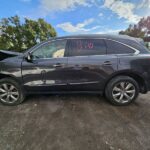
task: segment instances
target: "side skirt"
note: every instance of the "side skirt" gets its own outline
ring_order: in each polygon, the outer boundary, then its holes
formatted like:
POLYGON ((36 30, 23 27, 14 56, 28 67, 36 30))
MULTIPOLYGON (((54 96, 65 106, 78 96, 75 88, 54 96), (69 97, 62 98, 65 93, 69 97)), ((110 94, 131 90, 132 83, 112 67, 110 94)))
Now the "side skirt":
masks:
POLYGON ((101 91, 66 91, 68 92, 64 91, 58 91, 52 92, 54 91, 50 92, 27 92, 26 94, 28 95, 33 94, 37 95, 42 94, 55 94, 53 95, 57 94, 61 94, 59 95, 63 94, 67 94, 65 95, 72 94, 88 94, 92 95, 90 94, 96 95, 94 94, 98 95, 96 94, 101 95, 105 92, 101 91))

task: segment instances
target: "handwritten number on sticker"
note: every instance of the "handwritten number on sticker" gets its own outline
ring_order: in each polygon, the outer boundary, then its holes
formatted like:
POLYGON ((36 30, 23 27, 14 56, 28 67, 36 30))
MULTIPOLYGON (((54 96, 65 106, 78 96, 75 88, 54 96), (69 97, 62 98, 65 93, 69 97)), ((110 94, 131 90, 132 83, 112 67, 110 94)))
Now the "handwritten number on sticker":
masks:
POLYGON ((94 46, 93 42, 86 40, 88 41, 77 40, 76 43, 77 44, 77 48, 78 50, 85 49, 93 49, 94 47, 94 46))

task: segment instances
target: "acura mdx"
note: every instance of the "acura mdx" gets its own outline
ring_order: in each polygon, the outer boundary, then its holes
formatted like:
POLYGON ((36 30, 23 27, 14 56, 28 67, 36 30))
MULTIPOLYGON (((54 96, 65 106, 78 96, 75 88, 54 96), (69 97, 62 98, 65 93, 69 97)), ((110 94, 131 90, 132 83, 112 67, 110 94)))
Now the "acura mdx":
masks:
POLYGON ((112 104, 119 105, 126 105, 134 101, 138 97, 139 93, 147 93, 150 89, 150 54, 148 49, 144 46, 144 42, 140 39, 135 38, 123 35, 77 35, 75 36, 59 37, 50 39, 39 44, 26 51, 25 53, 20 53, 1 50, 0 53, 0 102, 7 105, 17 105, 24 101, 26 95, 30 94, 67 93, 88 93, 103 94, 112 104))

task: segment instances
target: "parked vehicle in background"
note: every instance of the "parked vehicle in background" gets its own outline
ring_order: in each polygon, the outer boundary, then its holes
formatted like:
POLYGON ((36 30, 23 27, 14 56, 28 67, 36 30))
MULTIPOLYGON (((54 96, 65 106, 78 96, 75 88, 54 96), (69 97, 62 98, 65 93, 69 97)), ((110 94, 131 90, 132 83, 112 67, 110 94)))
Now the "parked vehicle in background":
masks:
POLYGON ((24 53, 19 53, 3 51, 0 51, 0 100, 3 104, 10 105, 17 105, 24 101, 25 95, 29 94, 68 93, 86 93, 105 94, 106 98, 113 104, 118 105, 126 105, 134 101, 138 97, 139 93, 145 93, 150 90, 150 53, 141 40, 127 36, 115 35, 80 35, 76 36, 71 36, 54 38, 39 44, 30 49, 24 53))

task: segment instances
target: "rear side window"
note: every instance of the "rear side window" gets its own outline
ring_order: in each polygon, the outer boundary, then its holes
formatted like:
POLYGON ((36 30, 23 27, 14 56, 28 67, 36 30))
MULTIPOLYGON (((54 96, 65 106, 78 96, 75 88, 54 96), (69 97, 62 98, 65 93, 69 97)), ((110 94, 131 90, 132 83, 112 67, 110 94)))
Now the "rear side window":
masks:
POLYGON ((74 40, 69 40, 69 56, 82 56, 97 55, 105 55, 106 53, 106 46, 104 40, 98 39, 72 39, 74 40))
POLYGON ((136 52, 135 51, 127 46, 124 45, 120 43, 110 40, 104 40, 106 41, 107 49, 107 54, 130 54, 128 53, 132 54, 136 52))

